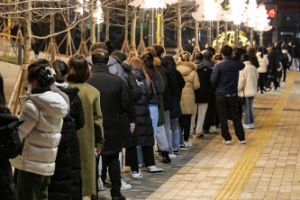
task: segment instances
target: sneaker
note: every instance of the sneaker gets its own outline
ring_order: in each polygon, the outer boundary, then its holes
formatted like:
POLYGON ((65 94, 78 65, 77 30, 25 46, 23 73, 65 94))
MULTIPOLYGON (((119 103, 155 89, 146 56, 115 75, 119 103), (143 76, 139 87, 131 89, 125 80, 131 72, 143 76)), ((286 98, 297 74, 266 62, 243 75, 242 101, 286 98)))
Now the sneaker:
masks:
POLYGON ((139 166, 138 164, 139 168, 143 168, 144 166, 144 164, 139 164, 139 166))
POLYGON ((140 172, 142 171, 136 172, 138 171, 133 171, 132 174, 132 178, 135 179, 142 179, 143 177, 142 173, 140 172))
POLYGON ((178 149, 173 149, 173 154, 178 155, 179 155, 179 153, 178 149))
POLYGON ((170 159, 176 158, 177 156, 176 157, 175 153, 170 153, 169 156, 170 159))
POLYGON ((197 135, 196 138, 203 138, 204 136, 204 134, 199 134, 201 135, 197 135))
POLYGON ((251 124, 243 124, 243 128, 246 129, 251 129, 251 124))
POLYGON ((154 165, 152 166, 148 166, 147 169, 148 167, 148 172, 152 173, 161 172, 164 170, 162 168, 158 168, 154 165))
POLYGON ((188 141, 184 141, 185 146, 190 147, 194 146, 188 141))
POLYGON ((252 122, 250 125, 251 130, 252 129, 254 129, 254 124, 252 122))
POLYGON ((132 186, 124 181, 125 180, 121 179, 121 190, 128 190, 132 189, 132 186))
POLYGON ((100 191, 104 191, 104 185, 100 177, 98 179, 98 190, 100 191))
POLYGON ((180 145, 180 150, 189 150, 189 147, 184 144, 182 145, 180 145))
POLYGON ((246 141, 244 140, 240 141, 242 140, 238 141, 242 144, 246 144, 246 141))
POLYGON ((223 142, 227 145, 230 145, 231 144, 231 140, 226 140, 223 142))

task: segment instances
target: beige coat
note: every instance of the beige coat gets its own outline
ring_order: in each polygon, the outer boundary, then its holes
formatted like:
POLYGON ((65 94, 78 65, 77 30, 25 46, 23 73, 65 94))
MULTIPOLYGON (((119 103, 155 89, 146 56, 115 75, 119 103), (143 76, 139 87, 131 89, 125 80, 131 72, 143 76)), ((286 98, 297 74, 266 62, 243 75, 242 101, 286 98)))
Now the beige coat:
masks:
POLYGON ((77 131, 79 141, 81 162, 82 186, 82 195, 87 196, 96 195, 96 182, 95 184, 96 176, 96 167, 95 148, 103 148, 104 141, 103 136, 103 122, 102 113, 100 107, 100 94, 98 90, 92 86, 86 83, 80 84, 69 83, 70 86, 79 88, 79 92, 78 95, 81 99, 84 111, 85 120, 85 124, 83 128, 77 131))
POLYGON ((196 67, 194 63, 190 62, 177 61, 176 66, 177 70, 181 73, 186 83, 184 88, 183 88, 180 105, 182 110, 182 114, 194 114, 196 110, 195 97, 194 90, 200 88, 200 84, 198 76, 196 71, 196 67))

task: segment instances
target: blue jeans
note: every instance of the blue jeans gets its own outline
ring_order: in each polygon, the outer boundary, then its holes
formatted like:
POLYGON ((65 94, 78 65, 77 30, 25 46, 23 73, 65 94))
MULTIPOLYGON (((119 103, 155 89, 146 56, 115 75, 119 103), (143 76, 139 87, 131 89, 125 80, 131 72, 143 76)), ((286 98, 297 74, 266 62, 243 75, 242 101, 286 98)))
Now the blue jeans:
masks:
MULTIPOLYGON (((156 104, 149 104, 150 118, 151 116, 153 130, 154 138, 154 142, 156 141, 157 129, 157 125, 159 116, 158 109, 158 105, 156 104)), ((143 164, 143 159, 144 161, 143 157, 142 150, 140 146, 137 146, 138 159, 138 163, 141 164, 143 164)))
POLYGON ((244 120, 245 124, 250 124, 254 123, 254 114, 253 103, 254 97, 245 97, 244 112, 244 120))
POLYGON ((174 149, 179 150, 180 146, 180 144, 183 143, 183 137, 181 133, 182 133, 180 127, 178 118, 174 118, 176 119, 171 119, 171 123, 172 139, 172 143, 173 151, 174 149), (180 142, 180 141, 181 137, 182 139, 181 143, 180 142))

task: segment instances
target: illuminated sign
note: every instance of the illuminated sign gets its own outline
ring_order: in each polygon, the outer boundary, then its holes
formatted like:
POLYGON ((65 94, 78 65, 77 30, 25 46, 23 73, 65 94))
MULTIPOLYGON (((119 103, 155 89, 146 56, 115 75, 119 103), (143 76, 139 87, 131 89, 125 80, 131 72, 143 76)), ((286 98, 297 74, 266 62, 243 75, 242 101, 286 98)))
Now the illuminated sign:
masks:
POLYGON ((274 18, 276 14, 276 13, 275 9, 270 9, 272 10, 268 10, 267 14, 272 18, 274 18))

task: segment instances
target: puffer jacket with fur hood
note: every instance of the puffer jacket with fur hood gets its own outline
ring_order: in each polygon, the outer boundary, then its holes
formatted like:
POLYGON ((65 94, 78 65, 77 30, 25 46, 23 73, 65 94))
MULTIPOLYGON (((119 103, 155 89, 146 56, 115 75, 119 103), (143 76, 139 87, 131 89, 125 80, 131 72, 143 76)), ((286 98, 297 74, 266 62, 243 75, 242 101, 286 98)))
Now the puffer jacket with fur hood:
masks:
POLYGON ((176 61, 176 66, 177 70, 181 73, 184 79, 186 84, 182 91, 181 101, 180 103, 182 111, 182 114, 194 114, 196 109, 195 105, 195 97, 194 90, 200 88, 200 84, 198 76, 196 70, 196 65, 192 62, 180 61, 176 61))
POLYGON ((23 147, 22 154, 10 161, 14 168, 44 176, 49 176, 53 175, 55 168, 55 162, 57 154, 58 145, 61 137, 61 131, 63 122, 62 118, 66 116, 68 111, 68 105, 64 99, 58 94, 48 90, 47 92, 20 97, 21 107, 21 111, 19 120, 25 122, 19 126, 19 136, 23 143, 23 147))

